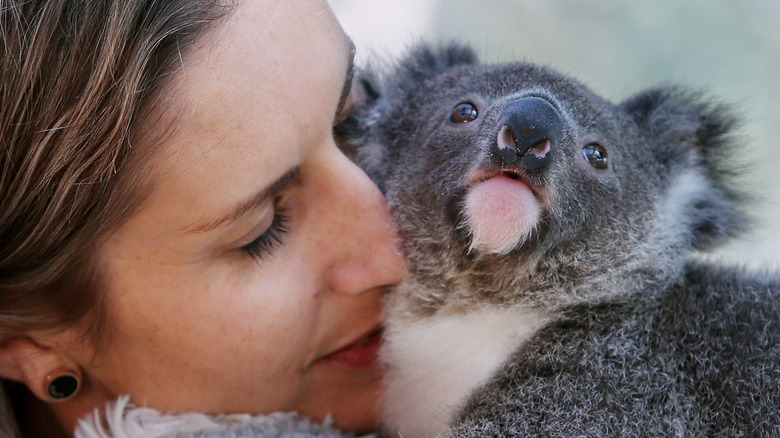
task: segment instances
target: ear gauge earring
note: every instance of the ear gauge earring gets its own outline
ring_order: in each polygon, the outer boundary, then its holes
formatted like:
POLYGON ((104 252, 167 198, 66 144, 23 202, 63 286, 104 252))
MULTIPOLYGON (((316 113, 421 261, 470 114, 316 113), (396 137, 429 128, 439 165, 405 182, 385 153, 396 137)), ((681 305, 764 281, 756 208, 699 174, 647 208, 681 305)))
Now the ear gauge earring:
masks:
POLYGON ((69 369, 60 369, 51 373, 47 376, 44 384, 46 394, 52 398, 52 401, 61 402, 71 399, 78 391, 80 387, 80 372, 69 369))

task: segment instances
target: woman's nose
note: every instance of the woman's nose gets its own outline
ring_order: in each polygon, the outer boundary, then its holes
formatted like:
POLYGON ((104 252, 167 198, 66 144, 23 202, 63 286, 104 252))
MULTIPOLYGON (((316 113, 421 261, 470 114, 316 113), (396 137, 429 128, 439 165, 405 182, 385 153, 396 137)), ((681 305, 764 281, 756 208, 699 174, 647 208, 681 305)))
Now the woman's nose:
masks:
POLYGON ((367 175, 346 157, 340 153, 332 159, 333 178, 329 179, 327 196, 331 197, 334 201, 327 212, 332 226, 331 240, 326 250, 332 252, 327 269, 328 287, 334 292, 348 294, 358 294, 388 285, 396 284, 402 280, 404 260, 397 248, 395 230, 388 207, 383 196, 367 175))

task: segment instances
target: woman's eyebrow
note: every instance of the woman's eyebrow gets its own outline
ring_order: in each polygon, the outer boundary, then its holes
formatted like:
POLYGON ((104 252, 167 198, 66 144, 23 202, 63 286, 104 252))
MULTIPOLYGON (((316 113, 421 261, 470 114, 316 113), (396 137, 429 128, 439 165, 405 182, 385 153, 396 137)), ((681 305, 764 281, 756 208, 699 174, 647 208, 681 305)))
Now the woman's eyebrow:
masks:
POLYGON ((347 37, 347 41, 349 45, 348 60, 347 68, 344 82, 341 91, 337 107, 336 114, 339 114, 343 109, 351 90, 354 73, 354 62, 356 50, 356 47, 351 38, 347 37))
POLYGON ((182 231, 184 233, 195 233, 208 232, 221 226, 239 219, 249 211, 265 202, 268 198, 274 195, 291 181, 300 171, 300 167, 295 167, 287 172, 275 181, 268 187, 259 192, 250 198, 238 204, 229 212, 220 218, 215 220, 208 220, 185 227, 182 231))

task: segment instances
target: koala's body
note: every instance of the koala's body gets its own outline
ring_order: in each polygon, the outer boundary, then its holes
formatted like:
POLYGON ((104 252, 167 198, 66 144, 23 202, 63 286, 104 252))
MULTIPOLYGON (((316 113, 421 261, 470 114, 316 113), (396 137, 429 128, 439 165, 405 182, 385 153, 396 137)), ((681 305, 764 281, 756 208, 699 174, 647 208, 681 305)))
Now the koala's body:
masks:
POLYGON ((409 258, 408 279, 388 296, 383 358, 388 364, 388 388, 385 405, 388 430, 406 438, 442 434, 457 436, 622 436, 780 436, 780 277, 688 260, 691 251, 709 249, 744 229, 740 194, 728 171, 729 156, 741 156, 744 148, 730 136, 733 121, 723 108, 680 90, 653 89, 616 105, 602 99, 572 79, 543 67, 525 63, 481 65, 469 49, 453 46, 440 49, 418 48, 383 78, 363 77, 366 100, 341 130, 357 148, 357 159, 386 195, 399 228, 402 249, 409 258))

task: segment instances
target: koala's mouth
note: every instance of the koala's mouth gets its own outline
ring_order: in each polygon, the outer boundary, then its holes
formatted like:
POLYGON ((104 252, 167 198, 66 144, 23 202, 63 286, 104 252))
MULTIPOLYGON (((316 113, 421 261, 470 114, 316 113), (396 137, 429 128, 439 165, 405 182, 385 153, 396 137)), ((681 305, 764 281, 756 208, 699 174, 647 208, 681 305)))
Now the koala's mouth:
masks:
POLYGON ((522 181, 528 184, 529 184, 529 188, 530 186, 533 191, 533 186, 530 185, 530 183, 523 178, 521 176, 518 172, 513 171, 509 170, 505 170, 500 173, 500 174, 504 176, 513 180, 522 181))
POLYGON ((473 171, 467 182, 467 191, 470 191, 474 187, 485 181, 489 180, 496 177, 504 177, 525 184, 531 191, 534 196, 541 204, 547 199, 546 192, 542 187, 540 187, 520 172, 513 169, 489 169, 479 168, 473 171))
POLYGON ((510 169, 489 170, 482 168, 473 172, 470 178, 462 207, 464 222, 463 226, 467 228, 471 239, 470 250, 493 254, 506 254, 515 249, 531 235, 539 223, 544 203, 544 196, 542 191, 520 173, 510 169))

